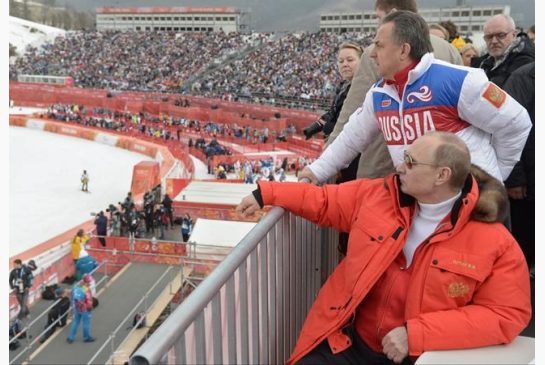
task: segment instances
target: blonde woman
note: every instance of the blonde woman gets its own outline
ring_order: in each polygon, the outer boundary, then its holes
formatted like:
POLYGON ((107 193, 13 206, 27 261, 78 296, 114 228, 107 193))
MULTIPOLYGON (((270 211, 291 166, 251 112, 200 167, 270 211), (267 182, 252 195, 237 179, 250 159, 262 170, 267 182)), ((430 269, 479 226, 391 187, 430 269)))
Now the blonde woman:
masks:
POLYGON ((479 56, 479 52, 478 51, 474 45, 470 43, 466 43, 460 50, 460 53, 462 58, 463 64, 468 67, 470 67, 472 58, 478 57, 479 56))
POLYGON ((331 108, 316 121, 302 131, 308 140, 313 135, 322 131, 326 137, 332 132, 346 97, 350 88, 352 79, 359 68, 360 59, 364 49, 355 42, 349 41, 341 44, 337 58, 338 71, 341 76, 342 80, 337 89, 331 108))

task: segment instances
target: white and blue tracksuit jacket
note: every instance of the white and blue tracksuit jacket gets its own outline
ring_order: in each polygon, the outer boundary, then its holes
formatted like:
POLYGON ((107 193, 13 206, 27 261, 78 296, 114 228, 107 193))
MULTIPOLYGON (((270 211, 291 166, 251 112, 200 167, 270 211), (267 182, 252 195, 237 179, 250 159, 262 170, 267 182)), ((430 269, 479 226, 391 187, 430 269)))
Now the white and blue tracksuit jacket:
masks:
POLYGON ((476 164, 501 181, 507 178, 520 156, 531 127, 531 123, 528 113, 520 104, 501 89, 488 80, 483 70, 453 65, 433 58, 433 54, 429 53, 424 56, 414 69, 409 72, 407 84, 401 101, 396 86, 387 84, 381 79, 368 92, 362 106, 353 113, 339 136, 310 167, 319 181, 323 182, 350 163, 374 138, 384 137, 395 167, 403 162, 403 151, 419 137, 430 131, 448 131, 454 133, 464 140, 470 150, 472 163, 476 164))

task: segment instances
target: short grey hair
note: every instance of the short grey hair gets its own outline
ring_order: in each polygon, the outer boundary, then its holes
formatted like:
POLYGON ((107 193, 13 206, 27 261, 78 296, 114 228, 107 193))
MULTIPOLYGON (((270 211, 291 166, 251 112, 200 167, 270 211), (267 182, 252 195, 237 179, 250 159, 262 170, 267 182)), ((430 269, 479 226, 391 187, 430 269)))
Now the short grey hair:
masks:
POLYGON ((492 17, 486 21, 484 27, 486 27, 490 22, 492 20, 497 17, 502 18, 507 21, 508 25, 510 26, 511 30, 515 31, 516 29, 516 25, 514 20, 511 16, 501 13, 503 14, 498 14, 492 17))
POLYGON ((464 141, 452 132, 435 131, 426 134, 426 136, 433 136, 439 140, 439 144, 436 149, 434 155, 434 163, 438 166, 445 166, 450 168, 452 172, 451 179, 449 183, 452 188, 461 190, 470 171, 471 163, 470 151, 464 141))
POLYGON ((393 39, 399 44, 407 43, 411 46, 410 57, 414 60, 418 60, 425 54, 433 51, 430 39, 429 28, 425 20, 418 14, 408 11, 395 11, 383 18, 382 25, 390 22, 394 24, 393 35, 393 39))

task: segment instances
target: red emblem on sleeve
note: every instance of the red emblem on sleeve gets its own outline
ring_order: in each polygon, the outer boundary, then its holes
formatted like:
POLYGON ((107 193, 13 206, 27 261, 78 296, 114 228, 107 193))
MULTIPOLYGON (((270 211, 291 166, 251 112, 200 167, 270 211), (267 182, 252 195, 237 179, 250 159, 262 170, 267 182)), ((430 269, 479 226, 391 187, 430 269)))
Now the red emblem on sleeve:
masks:
POLYGON ((489 102, 495 107, 499 109, 503 105, 507 98, 507 93, 493 83, 490 82, 488 86, 483 93, 482 97, 489 102))

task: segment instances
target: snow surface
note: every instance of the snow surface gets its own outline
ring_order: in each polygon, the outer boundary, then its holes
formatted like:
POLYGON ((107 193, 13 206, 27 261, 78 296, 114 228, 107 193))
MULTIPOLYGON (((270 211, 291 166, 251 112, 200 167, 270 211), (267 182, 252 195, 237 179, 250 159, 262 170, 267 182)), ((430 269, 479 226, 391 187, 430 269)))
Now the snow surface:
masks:
POLYGON ((15 46, 19 55, 23 55, 28 45, 38 47, 47 42, 53 42, 56 37, 60 35, 64 35, 66 32, 65 30, 37 23, 11 16, 9 16, 9 43, 15 46), (37 31, 30 32, 33 27, 37 31))
POLYGON ((190 157, 192 159, 194 166, 194 171, 193 178, 196 179, 202 180, 211 179, 215 179, 215 175, 213 174, 208 174, 208 170, 206 164, 191 154, 190 157))
POLYGON ((111 203, 116 203, 122 200, 130 189, 133 166, 141 161, 152 159, 148 156, 82 139, 19 127, 9 127, 9 255, 13 256, 66 231, 92 218, 90 214, 104 209, 111 203), (80 177, 84 169, 88 171, 90 178, 89 186, 90 194, 80 191, 80 177))

